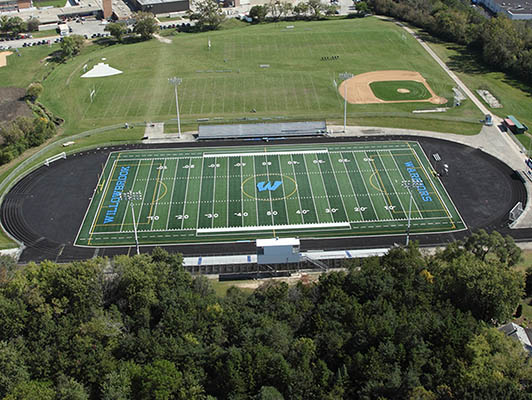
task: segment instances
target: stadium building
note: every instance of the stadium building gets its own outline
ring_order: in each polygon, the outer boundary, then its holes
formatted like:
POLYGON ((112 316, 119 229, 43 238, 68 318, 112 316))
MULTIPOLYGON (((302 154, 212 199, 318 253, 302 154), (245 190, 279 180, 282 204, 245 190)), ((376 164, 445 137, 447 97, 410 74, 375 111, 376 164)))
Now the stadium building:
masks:
POLYGON ((31 6, 31 0, 0 0, 0 12, 2 12, 17 11, 21 9, 30 8, 31 6))

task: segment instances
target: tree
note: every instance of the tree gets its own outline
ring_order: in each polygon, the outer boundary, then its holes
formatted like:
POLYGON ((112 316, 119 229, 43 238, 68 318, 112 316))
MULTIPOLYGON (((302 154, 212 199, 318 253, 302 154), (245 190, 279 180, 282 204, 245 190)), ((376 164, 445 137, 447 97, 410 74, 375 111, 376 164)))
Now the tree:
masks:
POLYGON ((255 400, 284 400, 284 398, 280 392, 274 387, 270 386, 263 386, 255 398, 255 400))
POLYGON ((30 32, 34 32, 39 30, 40 20, 34 17, 30 17, 26 23, 27 25, 27 30, 30 32))
POLYGON ((366 15, 369 12, 369 8, 368 4, 364 1, 363 1, 356 2, 355 7, 355 8, 358 14, 366 15))
POLYGON ((448 261, 437 260, 433 266, 434 278, 439 292, 443 297, 449 299, 458 309, 469 311, 477 318, 489 322, 495 321, 504 322, 511 318, 523 292, 524 284, 523 274, 508 268, 503 264, 493 260, 484 261, 478 258, 472 253, 459 253, 448 261))
POLYGON ((154 34, 158 32, 159 26, 153 14, 146 12, 136 12, 134 16, 135 21, 133 30, 135 34, 139 34, 143 40, 148 40, 152 38, 154 34))
POLYGON ((76 56, 81 50, 85 42, 84 37, 79 35, 73 35, 65 37, 61 43, 61 55, 64 60, 76 56))
POLYGON ((308 0, 307 4, 308 6, 308 10, 310 11, 312 20, 313 19, 320 19, 325 8, 325 5, 320 1, 322 0, 308 0))
POLYGON ((33 102, 35 102, 43 91, 43 87, 41 83, 37 82, 33 82, 27 87, 26 92, 26 97, 32 101, 33 102))
POLYGON ((105 31, 109 31, 111 35, 116 38, 118 42, 121 42, 123 37, 128 31, 127 27, 124 23, 120 22, 116 23, 110 23, 105 27, 105 31))
POLYGON ((10 392, 16 385, 29 379, 29 374, 24 363, 21 355, 14 345, 11 344, 4 341, 0 341, 0 398, 2 398, 10 392))
POLYGON ((308 13, 309 9, 309 7, 307 3, 299 3, 294 6, 293 10, 297 17, 301 17, 306 15, 308 13))
POLYGON ((8 255, 0 255, 0 286, 8 281, 12 278, 17 267, 16 260, 12 257, 8 255))
POLYGON ((30 399, 49 400, 55 400, 56 396, 56 392, 51 386, 51 382, 42 382, 29 380, 31 381, 27 381, 21 382, 14 386, 7 396, 4 397, 3 400, 26 400, 30 399))
POLYGON ((249 12, 249 16, 253 19, 253 21, 257 23, 261 23, 264 22, 268 13, 268 6, 266 5, 256 5, 251 8, 249 12))
POLYGON ((527 268, 525 278, 525 296, 527 297, 531 297, 532 295, 532 266, 531 266, 527 268))
POLYGON ((324 7, 325 13, 327 16, 331 16, 336 14, 339 8, 338 6, 333 4, 329 4, 324 7))
POLYGON ((26 30, 26 27, 24 21, 19 17, 13 17, 9 18, 6 25, 5 26, 6 31, 15 34, 15 35, 20 33, 26 30))
POLYGON ((88 394, 84 386, 72 378, 62 375, 59 378, 57 388, 57 400, 88 400, 89 398, 88 394))
POLYGON ((193 9, 196 10, 194 13, 190 13, 189 16, 191 20, 197 20, 197 26, 199 30, 215 30, 219 29, 222 23, 225 19, 225 15, 222 10, 220 5, 221 4, 214 0, 193 0, 193 9))

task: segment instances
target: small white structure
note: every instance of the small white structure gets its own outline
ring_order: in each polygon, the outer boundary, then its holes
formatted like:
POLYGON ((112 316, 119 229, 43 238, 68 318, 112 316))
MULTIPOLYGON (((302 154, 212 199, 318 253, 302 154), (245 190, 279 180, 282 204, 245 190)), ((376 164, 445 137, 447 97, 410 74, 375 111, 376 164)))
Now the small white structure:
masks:
POLYGON ((256 239, 257 255, 257 264, 272 264, 295 263, 300 262, 300 240, 295 238, 275 238, 271 239, 256 239))
POLYGON ((121 73, 123 72, 119 70, 109 66, 108 64, 100 63, 96 65, 90 70, 81 76, 81 78, 88 78, 103 77, 116 75, 121 73))

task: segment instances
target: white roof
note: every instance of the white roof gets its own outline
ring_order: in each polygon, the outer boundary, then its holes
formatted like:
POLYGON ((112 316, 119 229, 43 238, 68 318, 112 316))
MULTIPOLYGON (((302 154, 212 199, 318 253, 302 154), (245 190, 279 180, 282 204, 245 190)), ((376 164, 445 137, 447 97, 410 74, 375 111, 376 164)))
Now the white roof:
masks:
POLYGON ((270 239, 257 239, 256 241, 256 245, 257 247, 280 246, 299 246, 300 244, 300 240, 296 238, 274 238, 270 239))
POLYGON ((81 76, 83 78, 87 78, 102 77, 115 75, 120 74, 123 72, 119 70, 111 67, 107 64, 101 63, 96 64, 92 69, 81 76))

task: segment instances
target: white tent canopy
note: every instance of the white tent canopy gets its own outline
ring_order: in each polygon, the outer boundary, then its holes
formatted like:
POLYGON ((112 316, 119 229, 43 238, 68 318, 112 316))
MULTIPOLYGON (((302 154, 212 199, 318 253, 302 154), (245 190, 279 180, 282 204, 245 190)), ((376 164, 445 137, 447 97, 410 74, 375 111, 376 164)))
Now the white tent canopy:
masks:
POLYGON ((81 76, 83 78, 88 78, 103 77, 115 75, 123 73, 123 72, 117 69, 111 67, 107 64, 101 63, 96 64, 92 69, 81 76))

